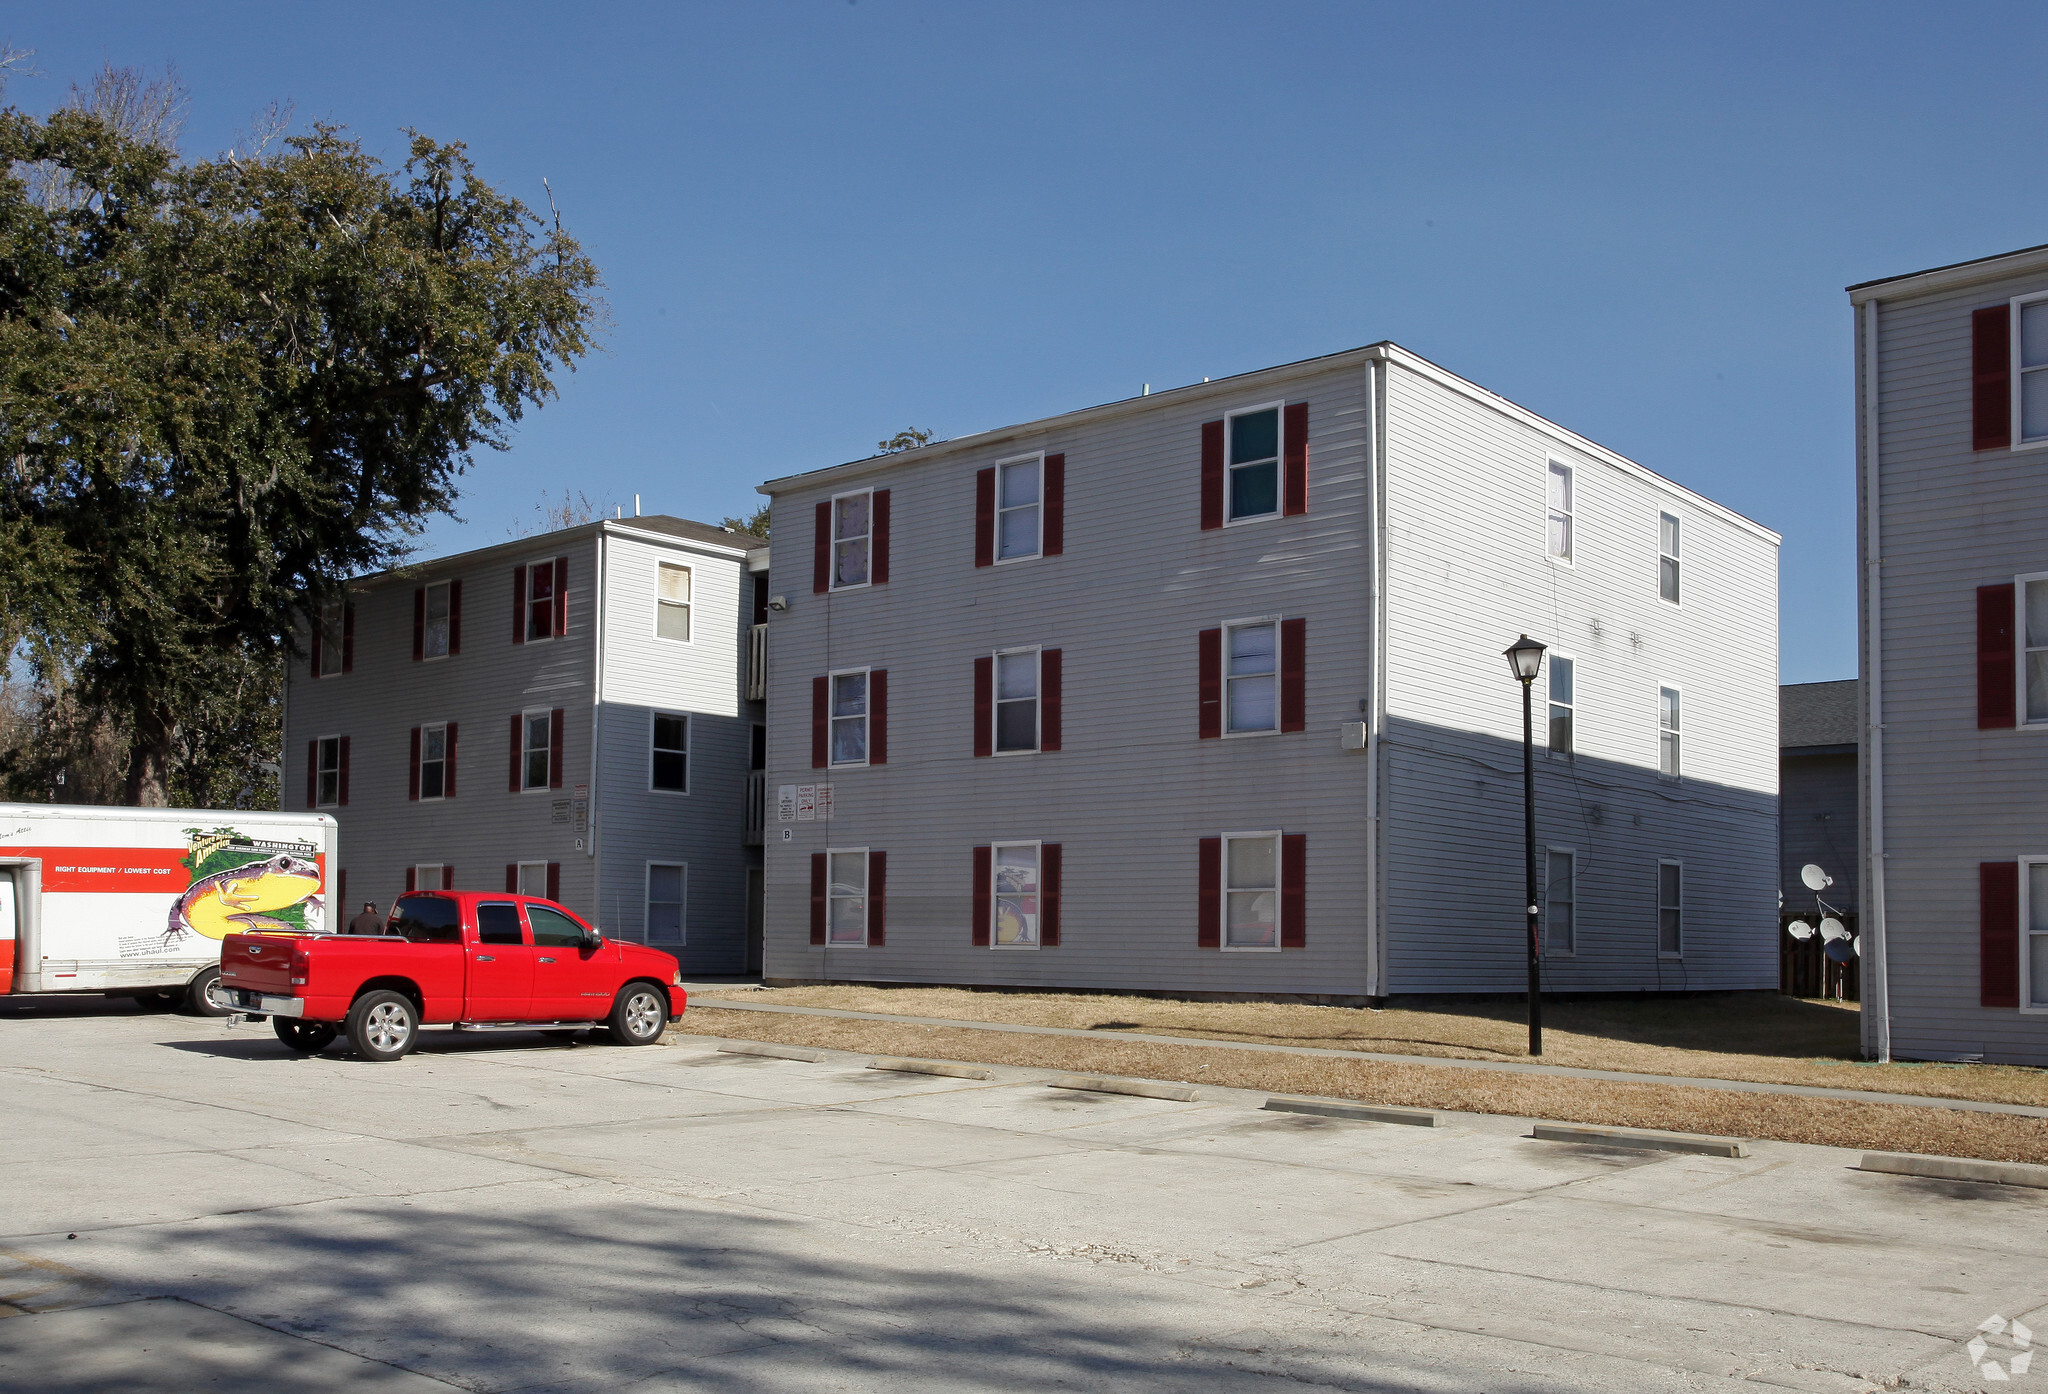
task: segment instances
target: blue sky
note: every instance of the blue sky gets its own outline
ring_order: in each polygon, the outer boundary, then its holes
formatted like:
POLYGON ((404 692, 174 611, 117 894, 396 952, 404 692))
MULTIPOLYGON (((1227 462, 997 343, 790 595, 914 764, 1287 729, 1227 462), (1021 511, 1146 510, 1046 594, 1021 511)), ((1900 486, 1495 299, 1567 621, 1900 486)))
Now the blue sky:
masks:
POLYGON ((73 5, 18 9, 2 38, 36 50, 45 78, 14 82, 9 99, 42 110, 102 63, 177 66, 194 95, 187 150, 224 147, 272 97, 399 155, 405 126, 468 143, 484 178, 538 206, 548 177, 569 225, 604 269, 614 321, 605 348, 468 479, 461 521, 437 521, 426 540, 436 553, 501 540, 551 490, 710 520, 752 508, 758 480, 863 455, 906 425, 947 436, 1390 338, 1782 532, 1784 680, 1852 676, 1856 660, 1849 283, 2048 241, 2040 55, 2048 50, 2048 8, 2014 4, 1880 5, 917 4, 902 0, 751 0, 746 5, 73 5))

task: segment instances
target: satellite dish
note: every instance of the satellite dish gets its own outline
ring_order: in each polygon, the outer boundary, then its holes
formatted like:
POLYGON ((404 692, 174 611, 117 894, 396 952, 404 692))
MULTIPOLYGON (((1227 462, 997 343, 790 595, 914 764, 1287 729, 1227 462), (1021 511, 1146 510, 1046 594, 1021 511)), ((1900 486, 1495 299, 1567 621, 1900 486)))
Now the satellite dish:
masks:
POLYGON ((1823 940, 1830 943, 1848 938, 1849 932, 1839 919, 1829 915, 1821 921, 1820 932, 1823 940))
POLYGON ((1795 940, 1804 941, 1810 939, 1814 932, 1813 926, 1802 920, 1795 919, 1787 925, 1787 931, 1795 940))
POLYGON ((1861 952, 1861 942, 1860 935, 1852 937, 1850 941, 1853 952, 1860 960, 1861 952))
POLYGON ((1856 955, 1856 951, 1851 940, 1843 938, 1833 940, 1827 943, 1824 951, 1827 958, 1832 962, 1844 963, 1856 955))
POLYGON ((1800 871, 1801 879, 1806 887, 1817 892, 1833 885, 1833 879, 1818 864, 1805 864, 1800 871))

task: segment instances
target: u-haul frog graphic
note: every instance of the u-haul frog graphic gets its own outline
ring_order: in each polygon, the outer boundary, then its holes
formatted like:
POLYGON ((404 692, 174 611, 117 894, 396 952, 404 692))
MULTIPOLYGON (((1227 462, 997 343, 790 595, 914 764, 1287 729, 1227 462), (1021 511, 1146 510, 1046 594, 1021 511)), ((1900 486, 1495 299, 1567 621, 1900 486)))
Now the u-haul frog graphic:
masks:
POLYGON ((193 839, 187 863, 196 877, 171 906, 163 939, 167 947, 179 944, 189 932, 217 941, 229 933, 263 929, 299 930, 320 928, 322 871, 314 859, 317 849, 309 845, 265 857, 254 840, 241 837, 229 828, 202 833, 193 827, 185 830, 193 839), (224 860, 230 864, 199 877, 197 873, 224 860))

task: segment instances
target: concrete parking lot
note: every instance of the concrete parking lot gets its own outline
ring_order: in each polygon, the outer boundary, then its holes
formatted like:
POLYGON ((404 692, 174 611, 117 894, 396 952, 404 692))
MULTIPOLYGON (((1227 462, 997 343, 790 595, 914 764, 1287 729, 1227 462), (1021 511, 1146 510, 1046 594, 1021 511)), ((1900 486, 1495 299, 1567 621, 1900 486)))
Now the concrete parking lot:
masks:
MULTIPOLYGON (((6 1118, 0 1249, 1 1390, 721 1391, 1188 1390, 1616 1390, 1989 1388, 1964 1345, 1993 1314, 2048 1332, 2048 1192, 1862 1174, 1852 1153, 1774 1143, 1736 1160, 1579 1147, 1527 1139, 1527 1121, 1469 1115, 1434 1130, 1259 1112, 1260 1096, 1207 1088, 1194 1104, 1047 1089, 1047 1072, 999 1068, 988 1082, 719 1053, 709 1038, 633 1050, 526 1035, 428 1035, 422 1051, 395 1065, 290 1057, 263 1028, 46 1000, 0 1013, 0 1115, 6 1118)), ((2016 1353, 1999 1335, 1985 1358, 2016 1353)))

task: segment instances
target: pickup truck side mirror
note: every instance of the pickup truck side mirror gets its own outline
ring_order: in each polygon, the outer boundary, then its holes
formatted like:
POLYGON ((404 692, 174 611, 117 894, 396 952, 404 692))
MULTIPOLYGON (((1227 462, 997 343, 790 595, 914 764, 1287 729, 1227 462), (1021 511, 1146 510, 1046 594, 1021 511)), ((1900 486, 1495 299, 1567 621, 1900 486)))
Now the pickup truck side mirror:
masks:
POLYGON ((585 927, 583 931, 582 946, 585 951, 593 951, 603 946, 603 937, 597 930, 585 927))

